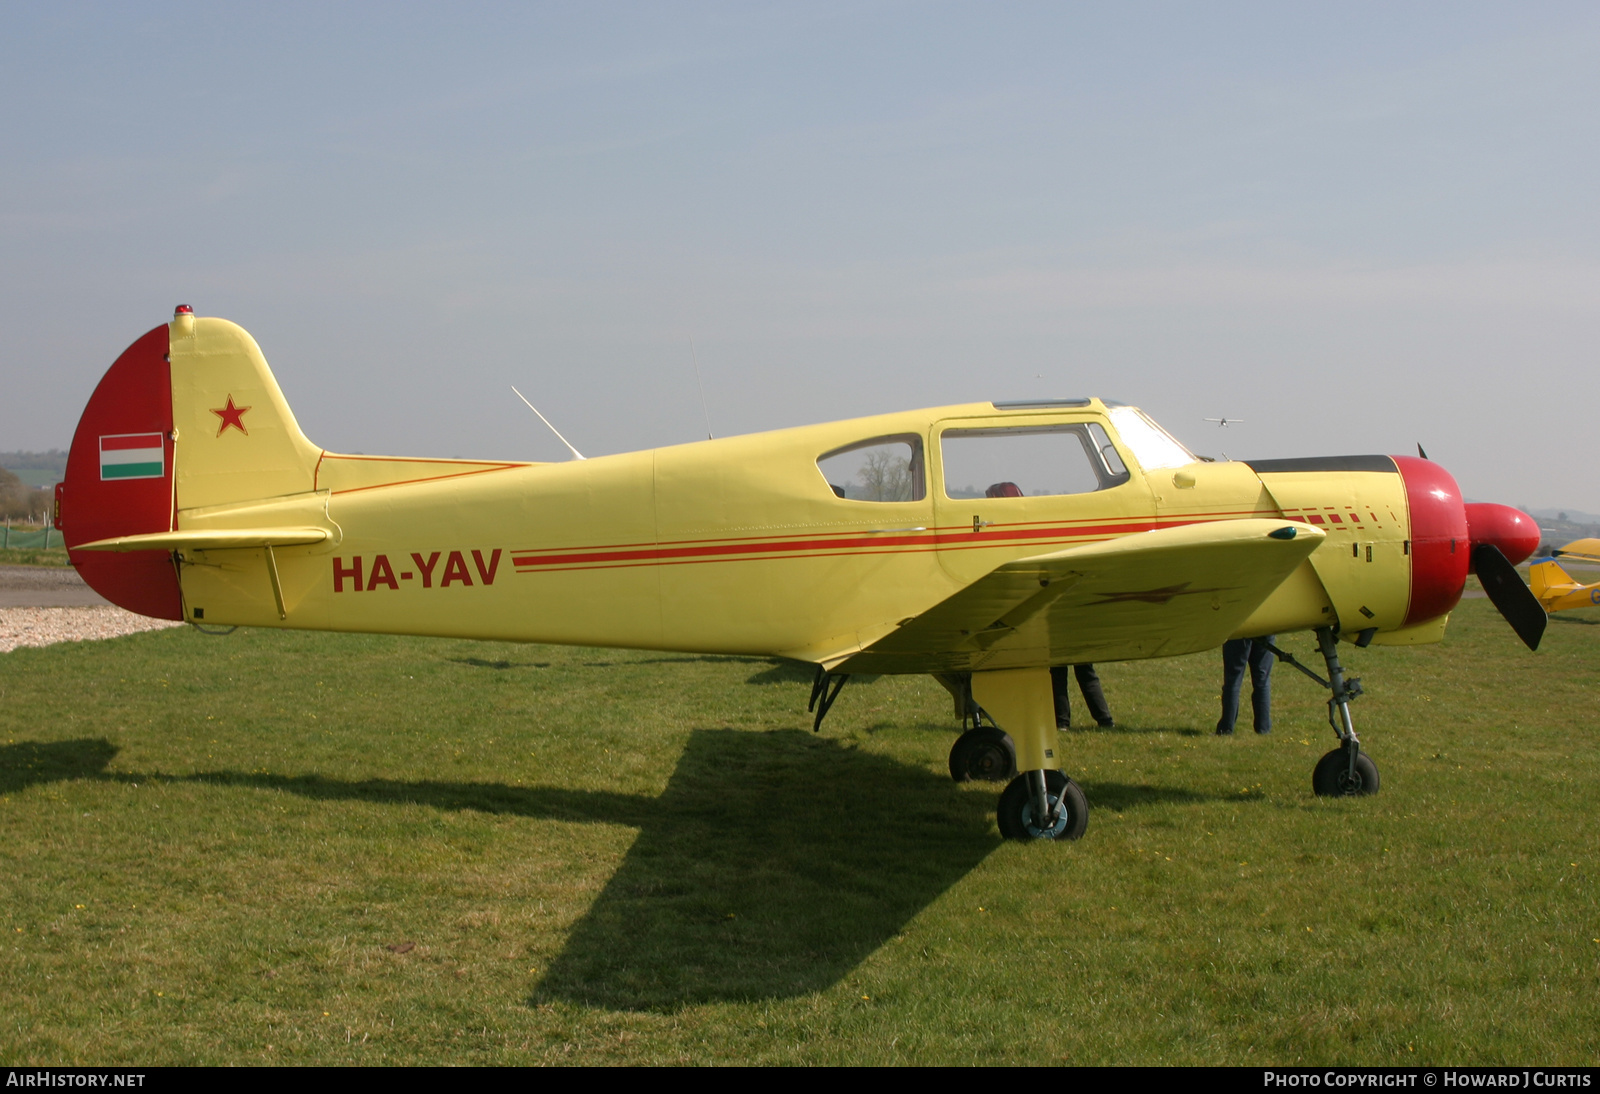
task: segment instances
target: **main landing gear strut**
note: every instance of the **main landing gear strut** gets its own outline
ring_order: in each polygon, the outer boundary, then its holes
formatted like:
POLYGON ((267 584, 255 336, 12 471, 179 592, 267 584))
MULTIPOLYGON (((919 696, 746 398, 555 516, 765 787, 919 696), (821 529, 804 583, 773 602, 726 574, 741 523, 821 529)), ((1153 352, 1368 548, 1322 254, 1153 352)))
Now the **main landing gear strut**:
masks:
POLYGON ((1053 692, 1048 668, 984 671, 972 674, 968 700, 996 723, 992 728, 981 727, 973 713, 974 728, 963 735, 951 757, 952 775, 956 774, 961 740, 986 740, 981 734, 1000 734, 1003 749, 1009 744, 1015 769, 1021 769, 1000 795, 997 811, 999 830, 1005 838, 1022 840, 1045 839, 1077 840, 1085 833, 1090 809, 1081 788, 1061 772, 1054 751, 1056 734, 1053 692))
MULTIPOLYGON (((1345 677, 1337 653, 1336 636, 1332 627, 1321 627, 1316 630, 1319 648, 1327 667, 1328 679, 1324 679, 1299 662, 1290 654, 1270 644, 1268 648, 1275 656, 1330 690, 1329 721, 1340 741, 1340 747, 1324 755, 1314 768, 1312 779, 1314 793, 1320 796, 1352 796, 1376 794, 1379 788, 1378 770, 1369 755, 1363 752, 1350 715, 1349 704, 1363 693, 1359 679, 1345 677)), ((1366 646, 1372 632, 1362 632, 1355 645, 1366 646)))

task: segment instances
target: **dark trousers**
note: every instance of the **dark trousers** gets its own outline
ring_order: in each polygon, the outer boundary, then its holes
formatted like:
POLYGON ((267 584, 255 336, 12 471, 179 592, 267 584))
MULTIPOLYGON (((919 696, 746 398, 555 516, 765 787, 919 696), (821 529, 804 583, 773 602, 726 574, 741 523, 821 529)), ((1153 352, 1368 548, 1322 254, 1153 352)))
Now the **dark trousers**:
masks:
POLYGON ((1089 714, 1099 726, 1113 725, 1113 719, 1105 699, 1099 678, 1092 664, 1081 664, 1074 666, 1057 666, 1050 669, 1057 726, 1064 728, 1070 725, 1070 679, 1068 673, 1070 668, 1075 675, 1089 714))
POLYGON ((1274 659, 1266 644, 1273 642, 1275 636, 1268 635, 1257 639, 1233 639, 1223 645, 1223 684, 1221 696, 1221 715, 1217 727, 1219 733, 1232 732, 1237 718, 1243 681, 1247 667, 1252 685, 1252 709, 1254 728, 1258 733, 1269 732, 1271 727, 1270 694, 1270 676, 1274 659))

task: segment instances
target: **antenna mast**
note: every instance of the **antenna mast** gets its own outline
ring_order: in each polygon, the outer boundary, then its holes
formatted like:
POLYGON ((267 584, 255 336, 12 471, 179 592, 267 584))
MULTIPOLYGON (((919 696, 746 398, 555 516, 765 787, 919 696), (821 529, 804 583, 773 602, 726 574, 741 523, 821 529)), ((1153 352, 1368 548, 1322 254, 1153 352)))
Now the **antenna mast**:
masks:
POLYGON ((691 334, 689 338, 694 363, 694 367, 707 429, 708 440, 714 438, 711 428, 709 417, 709 412, 698 363, 697 353, 691 334))
POLYGON ((586 459, 545 417, 513 384, 512 391, 523 401, 572 453, 574 458, 581 461, 586 459))

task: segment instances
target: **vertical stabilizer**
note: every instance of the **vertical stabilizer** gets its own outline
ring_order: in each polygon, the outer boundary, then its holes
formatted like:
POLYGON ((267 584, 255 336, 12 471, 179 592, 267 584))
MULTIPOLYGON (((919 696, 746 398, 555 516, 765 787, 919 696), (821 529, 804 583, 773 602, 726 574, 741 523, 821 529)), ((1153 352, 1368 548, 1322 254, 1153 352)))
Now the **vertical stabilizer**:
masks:
POLYGON ((112 553, 76 550, 80 545, 108 539, 176 531, 185 528, 185 515, 213 507, 312 492, 321 450, 304 437, 254 339, 240 327, 221 319, 197 318, 182 305, 171 323, 149 331, 119 356, 97 386, 76 430, 63 483, 58 486, 56 519, 77 569, 92 588, 123 608, 156 618, 183 619, 181 593, 171 550, 157 549, 112 553))
POLYGON ((1578 583, 1555 561, 1549 560, 1533 564, 1529 569, 1529 583, 1534 596, 1542 603, 1547 603, 1557 598, 1563 593, 1578 587, 1578 583))
POLYGON ((243 328, 220 318, 179 317, 172 325, 170 353, 173 426, 176 431, 176 487, 179 527, 186 512, 225 504, 279 497, 313 491, 317 462, 322 452, 303 435, 255 340, 243 328))

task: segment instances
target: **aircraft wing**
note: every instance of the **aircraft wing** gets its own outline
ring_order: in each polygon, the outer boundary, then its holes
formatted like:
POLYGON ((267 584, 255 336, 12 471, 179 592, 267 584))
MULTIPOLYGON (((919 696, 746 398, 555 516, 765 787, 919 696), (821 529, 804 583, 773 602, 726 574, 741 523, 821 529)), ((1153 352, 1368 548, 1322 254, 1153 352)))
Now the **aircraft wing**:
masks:
POLYGON ((829 668, 838 673, 954 672, 1179 655, 1218 647, 1319 546, 1324 534, 1312 525, 1278 519, 1248 519, 1200 523, 1152 531, 1008 562, 922 614, 902 621, 893 631, 829 668))
POLYGON ((1551 551, 1552 557, 1558 557, 1576 559, 1582 561, 1600 561, 1600 539, 1592 538, 1585 538, 1570 542, 1559 549, 1551 551))

